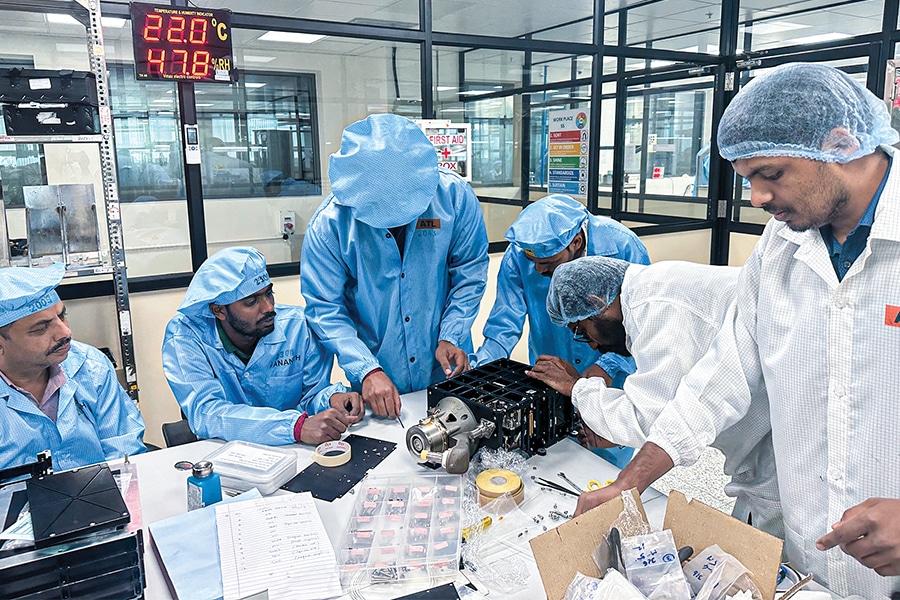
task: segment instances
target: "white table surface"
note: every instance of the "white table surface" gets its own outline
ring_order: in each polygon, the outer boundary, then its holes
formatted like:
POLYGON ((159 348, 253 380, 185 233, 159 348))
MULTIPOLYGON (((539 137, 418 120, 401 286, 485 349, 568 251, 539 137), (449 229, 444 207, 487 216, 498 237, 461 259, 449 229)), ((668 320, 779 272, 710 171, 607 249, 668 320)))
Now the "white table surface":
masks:
MULTIPOLYGON (((204 440, 198 442, 155 451, 132 457, 132 461, 138 465, 145 547, 145 561, 147 578, 146 599, 151 600, 167 600, 172 598, 149 542, 146 525, 186 511, 186 479, 191 472, 177 470, 174 466, 177 461, 200 461, 225 442, 218 440, 204 440)), ((602 482, 616 477, 619 469, 567 438, 549 448, 546 456, 533 456, 527 462, 531 469, 525 476, 526 494, 521 508, 527 515, 547 514, 555 503, 560 510, 574 512, 576 497, 541 491, 531 479, 530 475, 558 481, 558 471, 564 471, 569 478, 585 485, 590 478, 602 482)), ((396 421, 367 416, 362 423, 352 426, 349 432, 397 443, 397 447, 387 458, 371 471, 371 475, 390 475, 422 473, 425 468, 416 463, 406 448, 405 431, 396 421)), ((522 559, 528 568, 527 587, 513 594, 503 593, 504 598, 533 600, 546 597, 527 539, 561 524, 546 518, 529 529, 517 551, 509 551, 522 559)), ((315 501, 331 542, 336 547, 343 539, 356 498, 355 494, 348 494, 332 502, 315 501)), ((426 580, 422 582, 368 586, 363 592, 365 598, 392 598, 447 582, 447 580, 426 580)), ((407 428, 426 416, 426 391, 403 395, 401 418, 407 428)), ((661 526, 667 497, 651 488, 641 496, 651 525, 661 526)), ((298 472, 310 465, 313 447, 296 444, 284 447, 296 451, 298 472)), ((459 575, 455 581, 465 583, 466 579, 459 575)), ((279 489, 276 494, 290 493, 279 489)))

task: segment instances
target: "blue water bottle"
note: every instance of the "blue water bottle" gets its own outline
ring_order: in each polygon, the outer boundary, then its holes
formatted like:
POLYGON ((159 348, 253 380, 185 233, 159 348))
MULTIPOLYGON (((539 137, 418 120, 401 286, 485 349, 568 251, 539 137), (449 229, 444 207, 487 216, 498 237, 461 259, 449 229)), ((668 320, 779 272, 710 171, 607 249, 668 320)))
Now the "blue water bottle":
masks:
POLYGON ((209 461, 201 461, 193 464, 192 474, 187 480, 187 503, 189 511, 207 506, 222 500, 221 482, 218 474, 213 472, 213 464, 209 461))

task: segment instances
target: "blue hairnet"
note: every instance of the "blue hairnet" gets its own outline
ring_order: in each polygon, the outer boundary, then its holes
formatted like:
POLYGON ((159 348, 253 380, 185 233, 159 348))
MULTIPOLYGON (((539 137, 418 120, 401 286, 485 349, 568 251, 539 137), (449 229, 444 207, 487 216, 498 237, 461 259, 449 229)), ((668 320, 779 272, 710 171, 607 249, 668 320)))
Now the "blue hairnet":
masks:
POLYGON ((587 209, 579 202, 568 196, 556 194, 547 196, 526 207, 506 232, 505 237, 508 241, 523 250, 529 258, 547 258, 560 252, 570 244, 589 216, 587 209))
POLYGON ((65 274, 65 265, 61 263, 54 263, 53 265, 43 268, 13 267, 0 268, 0 328, 25 317, 48 308, 60 302, 56 289, 65 274))
POLYGON ((619 294, 626 271, 630 263, 617 259, 599 256, 587 256, 568 262, 560 266, 554 271, 548 292, 546 304, 551 321, 556 325, 563 326, 603 313, 619 294))
POLYGON ((257 292, 271 283, 266 267, 265 256, 255 248, 247 247, 234 247, 220 250, 207 259, 196 272, 189 286, 182 303, 178 310, 185 315, 214 317, 209 308, 209 304, 228 305, 257 292))
POLYGON ((803 158, 825 162, 846 163, 874 152, 879 144, 894 144, 900 137, 890 124, 890 118, 885 104, 863 86, 841 71, 829 66, 804 63, 792 63, 775 68, 755 78, 737 94, 725 111, 719 125, 717 140, 721 156, 730 161, 761 156, 779 156, 803 158))
POLYGON ((343 131, 340 152, 331 155, 329 163, 329 177, 333 194, 338 204, 352 208, 353 218, 376 228, 388 228, 409 224, 427 209, 436 193, 439 181, 439 172, 435 148, 418 126, 407 118, 391 114, 377 114, 352 124, 343 131))

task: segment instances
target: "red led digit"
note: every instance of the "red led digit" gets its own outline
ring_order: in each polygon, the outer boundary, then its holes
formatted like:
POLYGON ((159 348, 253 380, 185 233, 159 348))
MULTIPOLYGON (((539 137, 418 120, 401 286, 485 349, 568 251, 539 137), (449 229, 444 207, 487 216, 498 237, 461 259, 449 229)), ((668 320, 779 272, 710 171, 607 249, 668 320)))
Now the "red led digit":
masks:
POLYGON ((172 65, 171 74, 185 75, 187 74, 188 50, 173 50, 172 65))
POLYGON ((148 14, 145 19, 145 25, 142 34, 143 39, 147 41, 160 41, 160 33, 162 26, 163 19, 161 15, 157 14, 148 14))
POLYGON ((210 68, 210 52, 199 50, 194 52, 193 56, 191 76, 204 77, 208 76, 210 68))
POLYGON ((150 48, 147 52, 148 73, 156 73, 161 75, 165 73, 164 64, 166 53, 164 49, 156 48, 150 48))
POLYGON ((170 17, 167 35, 167 41, 177 43, 185 43, 184 34, 186 23, 186 19, 182 16, 176 15, 170 17))
POLYGON ((207 41, 207 34, 209 23, 206 18, 192 18, 190 22, 189 43, 200 45, 206 45, 207 41))

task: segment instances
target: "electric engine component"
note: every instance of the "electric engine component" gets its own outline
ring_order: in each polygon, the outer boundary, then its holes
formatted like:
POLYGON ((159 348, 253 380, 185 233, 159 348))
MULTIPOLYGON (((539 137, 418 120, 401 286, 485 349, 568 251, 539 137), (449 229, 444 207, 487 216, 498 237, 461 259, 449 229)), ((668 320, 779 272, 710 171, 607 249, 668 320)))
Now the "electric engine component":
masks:
POLYGON ((491 436, 494 432, 495 424, 488 420, 477 420, 466 403, 458 398, 451 396, 446 396, 430 409, 427 417, 407 430, 406 439, 407 447, 414 458, 420 462, 439 464, 452 474, 464 473, 468 468, 470 459, 477 449, 480 440, 491 436))

